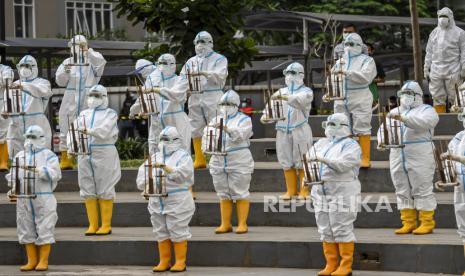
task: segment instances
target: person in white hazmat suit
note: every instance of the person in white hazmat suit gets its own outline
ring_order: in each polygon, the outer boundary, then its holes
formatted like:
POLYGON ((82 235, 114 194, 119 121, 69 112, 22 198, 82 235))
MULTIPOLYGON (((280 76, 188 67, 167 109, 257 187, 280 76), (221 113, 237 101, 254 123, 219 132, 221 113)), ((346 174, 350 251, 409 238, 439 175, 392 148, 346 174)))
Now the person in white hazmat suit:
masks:
POLYGON ((135 71, 133 72, 139 76, 140 76, 140 80, 144 83, 147 78, 152 72, 156 70, 156 65, 155 65, 151 62, 145 59, 138 59, 136 62, 135 67, 135 71))
MULTIPOLYGON (((170 54, 162 54, 157 61, 157 69, 148 76, 143 89, 156 92, 157 94, 155 98, 157 109, 160 113, 156 115, 151 116, 150 120, 149 143, 149 150, 152 155, 158 146, 158 140, 161 130, 168 126, 176 127, 182 138, 183 148, 190 153, 191 139, 191 129, 188 117, 184 110, 184 105, 187 99, 187 95, 188 83, 184 76, 180 76, 176 75, 176 61, 174 56, 170 54)), ((141 103, 139 98, 131 108, 130 116, 134 116, 141 112, 141 103)))
MULTIPOLYGON (((213 183, 217 194, 220 199, 221 224, 214 232, 218 234, 223 233, 232 232, 231 218, 234 200, 236 202, 238 222, 236 233, 240 234, 248 232, 247 221, 250 206, 249 197, 249 190, 251 178, 254 168, 254 163, 252 155, 250 151, 250 139, 253 135, 251 118, 238 110, 240 103, 240 96, 234 91, 229 89, 222 97, 219 103, 220 111, 217 117, 210 121, 209 125, 215 136, 219 138, 219 131, 218 127, 221 119, 223 119, 223 133, 222 142, 227 156, 212 155, 209 162, 209 169, 213 179, 213 183)), ((203 136, 202 147, 203 151, 206 151, 209 145, 209 138, 207 130, 205 127, 203 136)))
MULTIPOLYGON (((450 142, 448 146, 448 152, 442 154, 440 158, 450 158, 455 161, 455 170, 457 174, 457 178, 459 185, 454 188, 454 205, 456 221, 458 228, 458 233, 464 244, 464 253, 465 251, 465 172, 465 130, 460 131, 462 132, 457 133, 454 137, 450 142)), ((465 129, 465 110, 462 110, 462 112, 458 114, 458 120, 462 122, 465 129)))
POLYGON ((437 12, 438 18, 438 25, 431 33, 427 43, 424 67, 424 76, 429 82, 429 89, 434 101, 434 107, 438 113, 445 113, 447 104, 454 103, 455 95, 455 86, 460 84, 461 79, 465 79, 465 31, 455 25, 453 13, 449 8, 445 7, 437 12))
MULTIPOLYGON (((8 171, 8 152, 7 139, 7 135, 9 124, 9 119, 2 116, 0 116, 0 171, 8 171)), ((14 78, 14 73, 12 69, 8 66, 0 64, 0 112, 4 107, 4 92, 7 84, 10 86, 14 78)))
POLYGON ((198 72, 201 76, 201 84, 202 94, 191 94, 188 100, 189 117, 191 126, 193 145, 195 155, 194 168, 206 168, 206 161, 201 148, 201 141, 204 127, 217 115, 218 102, 223 94, 223 90, 228 74, 228 61, 226 57, 218 53, 213 50, 213 38, 207 31, 201 31, 195 37, 194 42, 196 55, 188 60, 184 65, 180 74, 187 78, 186 73, 191 72, 198 72))
MULTIPOLYGON (((54 232, 55 227, 58 217, 56 209, 58 205, 53 192, 61 178, 61 172, 58 158, 52 151, 47 148, 47 144, 46 137, 41 127, 37 125, 30 125, 24 135, 25 139, 24 150, 17 153, 14 159, 18 158, 19 163, 14 165, 27 166, 36 165, 35 171, 29 171, 28 174, 35 174, 35 190, 36 198, 18 198, 16 206, 17 218, 17 231, 19 243, 25 245, 28 263, 20 268, 21 271, 32 271, 30 270, 44 271, 48 269, 48 259, 50 252, 52 243, 55 243, 54 232)), ((16 182, 16 175, 13 170, 5 176, 9 183, 10 188, 14 185, 10 181, 16 182)), ((24 184, 24 171, 20 167, 19 174, 20 182, 24 184)), ((21 189, 23 192, 24 186, 21 189)))
POLYGON ((341 112, 328 116, 327 121, 323 123, 326 138, 318 140, 313 147, 306 153, 309 160, 319 160, 321 165, 320 173, 323 184, 312 186, 311 195, 315 210, 315 216, 319 234, 323 243, 323 250, 326 261, 326 267, 317 275, 349 275, 352 270, 355 237, 353 224, 356 219, 361 193, 361 185, 358 177, 360 165, 361 149, 357 142, 351 138, 350 122, 347 116, 341 112), (338 258, 342 259, 338 265, 338 258))
MULTIPOLYGON (((119 157, 115 144, 118 137, 118 131, 117 124, 118 116, 116 112, 108 107, 107 89, 101 85, 95 85, 88 90, 87 99, 87 104, 88 108, 81 112, 75 122, 77 123, 79 131, 88 135, 88 144, 90 155, 78 155, 78 179, 80 190, 80 196, 85 199, 85 204, 89 223, 89 227, 84 235, 106 235, 111 234, 111 223, 113 207, 113 201, 115 198, 115 186, 121 178, 121 171, 119 157), (100 210, 101 225, 99 228, 99 211, 100 210)), ((71 154, 71 135, 68 133, 67 141, 69 154, 71 154)))
MULTIPOLYGON (((303 83, 304 75, 304 69, 301 64, 294 62, 289 65, 283 72, 285 79, 286 87, 280 89, 272 95, 272 100, 282 101, 284 120, 277 121, 275 125, 276 131, 276 148, 278 160, 284 171, 287 192, 279 197, 287 201, 297 195, 303 199, 308 197, 309 192, 307 187, 301 187, 298 195, 298 187, 304 175, 301 162, 302 154, 311 146, 313 142, 311 129, 308 123, 308 119, 313 99, 313 91, 303 83), (298 174, 300 181, 297 179, 298 174)), ((267 124, 267 117, 266 112, 268 105, 266 105, 261 118, 261 122, 267 124)))
POLYGON ((13 156, 20 151, 24 149, 24 134, 30 125, 39 125, 44 132, 45 140, 45 147, 51 149, 51 129, 50 124, 45 114, 49 99, 52 95, 51 86, 48 80, 38 77, 38 69, 36 59, 29 55, 25 55, 17 65, 19 76, 19 80, 13 82, 12 87, 22 90, 21 101, 21 110, 25 113, 16 115, 10 116, 10 122, 7 137, 9 156, 13 156))
POLYGON ((100 53, 88 47, 88 40, 82 35, 75 35, 68 43, 71 53, 75 55, 64 60, 62 64, 58 67, 55 78, 57 85, 61 87, 65 87, 65 90, 59 112, 60 142, 61 161, 60 165, 62 170, 73 169, 73 161, 67 154, 67 144, 68 122, 72 122, 81 112, 87 108, 86 94, 89 88, 99 83, 99 81, 103 73, 106 61, 100 53), (74 58, 78 64, 75 64, 74 58))
MULTIPOLYGON (((386 116, 399 121, 400 127, 398 133, 401 144, 406 145, 402 148, 390 148, 390 167, 391 177, 396 190, 397 204, 400 213, 403 226, 395 231, 396 234, 427 234, 432 233, 435 226, 434 214, 437 204, 433 191, 433 180, 435 169, 432 141, 435 127, 439 121, 439 117, 434 108, 429 105, 423 104, 423 91, 416 81, 407 81, 398 93, 400 100, 400 107, 391 110, 386 116), (421 224, 417 228, 417 210, 421 224)), ((381 125, 378 134, 378 145, 381 144, 383 124, 381 125)), ((393 132, 389 130, 389 139, 393 140, 393 132)), ((378 146, 379 151, 383 148, 378 146)))
MULTIPOLYGON (((194 184, 194 175, 193 162, 190 153, 184 149, 182 138, 175 127, 168 126, 161 131, 160 136, 159 151, 153 154, 152 158, 154 182, 158 184, 160 183, 155 175, 164 173, 166 177, 163 179, 168 196, 164 197, 150 197, 148 207, 151 216, 151 220, 153 227, 153 231, 158 242, 158 247, 160 259, 158 265, 152 268, 154 272, 160 272, 169 270, 173 272, 178 272, 186 270, 187 240, 191 238, 191 234, 189 230, 189 223, 195 211, 195 205, 192 197, 189 191, 189 187, 194 184), (171 247, 173 244, 175 256, 175 264, 171 267, 171 247)), ((147 160, 139 169, 136 181, 139 189, 143 191, 146 185, 145 180, 149 178, 145 168, 147 160)))
POLYGON ((336 76, 337 72, 342 72, 342 81, 339 81, 340 88, 343 92, 344 100, 334 100, 334 113, 343 113, 347 115, 350 121, 352 134, 359 137, 359 141, 362 151, 362 155, 361 168, 367 168, 371 166, 370 159, 370 148, 371 126, 372 110, 373 96, 369 89, 369 86, 377 74, 375 62, 371 57, 362 53, 362 48, 363 42, 360 36, 356 33, 350 33, 344 40, 344 54, 336 63, 331 70, 333 78, 333 87, 337 87, 336 76))

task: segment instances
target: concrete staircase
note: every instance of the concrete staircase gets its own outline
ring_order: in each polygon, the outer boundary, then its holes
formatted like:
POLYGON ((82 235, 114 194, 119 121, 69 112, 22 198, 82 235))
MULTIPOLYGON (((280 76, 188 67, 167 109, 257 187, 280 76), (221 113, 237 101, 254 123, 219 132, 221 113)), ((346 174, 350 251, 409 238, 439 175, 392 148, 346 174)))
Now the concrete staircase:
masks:
MULTIPOLYGON (((262 267, 315 269, 323 267, 324 260, 310 200, 305 201, 295 200, 284 202, 278 200, 278 195, 284 191, 284 176, 274 153, 275 145, 272 127, 267 127, 268 135, 254 139, 250 145, 256 163, 251 185, 251 209, 249 218, 250 232, 241 236, 234 233, 219 235, 213 233, 220 220, 218 200, 214 192, 211 177, 206 169, 196 171, 194 189, 197 195, 196 212, 191 222, 193 237, 189 244, 188 261, 190 266, 229 267, 262 267)), ((461 274, 465 269, 465 263, 462 242, 456 232, 452 190, 437 193, 438 209, 436 214, 437 228, 433 235, 419 236, 410 235, 396 236, 392 229, 401 226, 389 171, 388 152, 376 152, 376 143, 373 136, 372 149, 373 167, 360 173, 364 203, 355 224, 357 240, 354 267, 358 270, 397 272, 416 272, 461 274)), ((57 244, 53 247, 50 265, 133 265, 152 266, 158 258, 147 209, 147 203, 136 189, 135 178, 138 170, 125 168, 120 182, 117 186, 117 198, 115 202, 112 235, 103 237, 87 237, 83 236, 87 223, 83 201, 79 198, 76 171, 64 171, 56 193, 59 217, 56 232, 57 244)), ((15 226, 15 205, 7 202, 7 198, 3 195, 0 199, 0 265, 16 265, 25 261, 24 249, 17 242, 15 226)), ((435 144, 442 140, 446 143, 463 128, 454 115, 441 115, 441 121, 435 132, 435 144)), ((321 123, 326 116, 314 116, 310 120, 315 137, 322 137, 321 123)), ((0 173, 0 193, 6 193, 4 173, 0 173)), ((377 126, 377 117, 372 122, 377 126)))

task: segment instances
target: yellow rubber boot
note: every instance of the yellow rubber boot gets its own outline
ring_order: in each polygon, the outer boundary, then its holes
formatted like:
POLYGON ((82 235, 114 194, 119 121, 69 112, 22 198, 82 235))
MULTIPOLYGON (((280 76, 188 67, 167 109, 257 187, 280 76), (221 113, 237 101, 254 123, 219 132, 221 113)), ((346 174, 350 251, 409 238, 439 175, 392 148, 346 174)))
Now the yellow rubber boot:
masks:
POLYGON ((420 210, 419 213, 420 226, 412 232, 414 233, 412 234, 421 235, 428 234, 432 233, 434 228, 435 228, 435 222, 433 218, 434 216, 434 210, 432 211, 424 211, 420 210))
POLYGON ((113 200, 108 200, 98 199, 100 210, 101 215, 102 225, 98 230, 95 235, 106 235, 111 234, 112 231, 111 226, 112 215, 113 207, 113 200))
POLYGON ((445 113, 446 111, 446 105, 435 105, 434 108, 435 109, 437 113, 445 113))
POLYGON ((201 138, 193 138, 193 144, 195 156, 194 167, 194 169, 205 168, 206 168, 206 160, 201 148, 201 138))
POLYGON ((231 218, 232 216, 233 201, 231 200, 224 200, 224 199, 220 201, 221 222, 221 224, 219 227, 215 229, 215 233, 218 234, 232 232, 231 218))
POLYGON ((247 220, 249 212, 250 206, 250 201, 245 199, 241 199, 243 200, 237 200, 236 203, 237 210, 238 226, 236 230, 236 234, 240 234, 247 233, 248 231, 247 220))
POLYGON ((338 244, 336 243, 331 243, 323 241, 322 246, 323 244, 323 252, 325 257, 326 263, 326 265, 324 269, 319 272, 318 273, 319 276, 328 276, 338 268, 338 244))
POLYGON ((370 158, 370 153, 371 139, 370 135, 363 135, 359 137, 359 142, 362 152, 362 159, 360 165, 363 168, 367 168, 371 167, 370 158))
POLYGON ((401 211, 400 209, 401 218, 403 226, 395 231, 395 234, 408 234, 410 233, 417 228, 417 214, 415 209, 402 209, 401 211))
POLYGON ((36 271, 44 271, 48 270, 48 262, 51 249, 51 244, 45 244, 40 246, 39 247, 39 262, 37 266, 35 268, 36 271))
POLYGON ((68 155, 66 151, 61 151, 61 157, 60 166, 61 170, 68 170, 73 169, 73 161, 71 157, 69 156, 68 155))
POLYGON ((285 194, 281 195, 280 198, 284 200, 290 200, 292 197, 297 195, 297 177, 296 170, 294 169, 288 169, 290 170, 285 170, 284 173, 286 185, 287 190, 285 194))
POLYGON ((25 244, 25 247, 28 261, 26 265, 20 267, 20 270, 23 271, 31 271, 35 269, 38 263, 38 250, 35 244, 33 243, 29 243, 31 244, 25 244))
POLYGON ((167 239, 168 240, 161 241, 158 242, 159 258, 159 263, 158 265, 153 267, 153 272, 163 272, 169 270, 171 266, 171 240, 167 239))
POLYGON ((171 267, 170 271, 173 272, 181 272, 186 270, 186 266, 187 246, 187 240, 180 242, 174 242, 174 251, 176 260, 175 264, 171 267))
POLYGON ((333 273, 330 274, 333 276, 344 276, 351 275, 352 271, 353 256, 354 250, 354 244, 355 243, 352 242, 348 243, 337 243, 339 252, 341 259, 339 266, 333 273))
POLYGON ((8 171, 8 152, 7 143, 2 143, 4 144, 0 144, 0 171, 8 171))
POLYGON ((304 200, 308 198, 309 196, 309 187, 307 186, 303 186, 304 172, 303 168, 298 170, 299 176, 299 183, 300 189, 299 193, 298 198, 304 200))
POLYGON ((96 198, 90 198, 85 200, 85 203, 89 226, 86 232, 85 233, 86 236, 95 235, 99 227, 99 219, 98 206, 98 202, 96 198))

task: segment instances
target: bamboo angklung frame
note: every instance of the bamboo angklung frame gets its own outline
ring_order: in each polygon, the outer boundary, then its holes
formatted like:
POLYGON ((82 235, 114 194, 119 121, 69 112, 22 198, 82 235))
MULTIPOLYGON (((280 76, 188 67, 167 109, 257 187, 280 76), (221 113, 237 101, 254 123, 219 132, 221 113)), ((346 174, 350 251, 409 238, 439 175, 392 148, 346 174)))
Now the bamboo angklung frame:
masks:
POLYGON ((201 84, 200 67, 200 66, 197 60, 196 64, 197 64, 196 69, 192 60, 191 65, 193 66, 190 66, 186 67, 186 73, 185 75, 188 81, 188 93, 189 95, 198 94, 203 94, 203 89, 201 84))
MULTIPOLYGON (((227 155, 225 142, 224 119, 223 118, 219 118, 219 126, 217 129, 216 127, 207 125, 206 143, 208 143, 205 148, 206 148, 205 154, 210 155, 226 156, 227 155)), ((218 116, 216 116, 215 126, 216 125, 218 124, 218 116)))
MULTIPOLYGON (((163 168, 156 168, 152 161, 152 157, 146 151, 145 158, 148 162, 144 162, 144 188, 143 197, 148 200, 151 197, 167 197, 168 195, 166 188, 166 176, 163 168), (153 170, 155 167, 155 177, 153 174, 153 170)), ((156 161, 156 152, 154 155, 155 163, 156 161)))
POLYGON ((11 165, 10 182, 12 185, 10 192, 8 195, 10 199, 17 198, 30 198, 34 199, 37 197, 36 190, 36 160, 34 152, 32 165, 26 165, 27 158, 26 155, 26 151, 24 151, 23 160, 23 165, 20 164, 20 158, 15 156, 12 166, 11 165), (22 169, 23 176, 21 181, 19 176, 20 174, 20 169, 22 169))
POLYGON ((381 108, 378 104, 378 113, 379 125, 382 126, 381 133, 380 142, 379 147, 387 149, 396 148, 402 148, 406 146, 402 144, 401 129, 401 122, 397 120, 391 118, 387 118, 387 113, 389 113, 391 109, 381 108))
POLYGON ((444 190, 444 188, 454 186, 460 185, 457 179, 457 174, 455 170, 455 165, 453 160, 449 157, 443 160, 441 158, 441 153, 446 152, 442 139, 439 143, 439 148, 434 146, 433 147, 434 156, 436 165, 436 169, 438 173, 439 179, 435 184, 435 187, 439 190, 444 190))
MULTIPOLYGON (((301 160, 303 167, 304 174, 305 176, 303 180, 303 185, 306 186, 321 185, 324 183, 321 179, 320 169, 321 165, 320 161, 313 160, 309 160, 305 151, 302 155, 302 153, 299 145, 298 144, 299 155, 301 156, 301 160)), ((316 151, 314 147, 313 146, 313 150, 316 158, 316 151)), ((307 152, 309 152, 308 147, 307 145, 307 152)))
POLYGON ((22 101, 23 93, 21 89, 16 88, 12 89, 9 85, 7 80, 5 81, 7 81, 4 92, 4 99, 3 106, 4 104, 3 110, 4 110, 2 114, 8 116, 12 116, 25 115, 25 111, 23 109, 22 101))
POLYGON ((458 84, 455 84, 455 106, 460 109, 460 112, 464 107, 465 101, 464 91, 461 91, 458 84))
MULTIPOLYGON (((77 155, 90 155, 88 134, 84 131, 85 132, 82 132, 78 130, 79 126, 79 118, 74 122, 70 122, 69 117, 68 118, 68 131, 70 132, 71 146, 71 150, 72 154, 77 155)), ((82 116, 82 119, 84 130, 87 130, 84 116, 82 116)))
POLYGON ((157 99, 158 95, 152 90, 145 90, 144 92, 145 87, 139 78, 139 85, 137 82, 138 78, 135 78, 135 83, 137 87, 137 93, 141 108, 141 115, 146 116, 155 115, 159 115, 160 113, 157 102, 157 99))
POLYGON ((334 74, 333 74, 330 69, 328 73, 325 69, 325 72, 326 76, 325 77, 326 82, 325 84, 325 88, 326 92, 323 98, 325 102, 333 101, 338 100, 345 100, 344 92, 343 90, 343 86, 344 78, 342 77, 343 73, 344 58, 343 60, 342 56, 339 60, 339 66, 338 71, 334 74), (335 88, 333 85, 333 80, 335 83, 335 88))
MULTIPOLYGON (((283 105, 283 101, 281 98, 276 100, 273 100, 271 90, 263 90, 265 106, 265 112, 264 110, 265 117, 262 121, 269 122, 276 122, 278 121, 285 120, 283 105)), ((281 96, 281 92, 279 91, 278 90, 279 96, 281 96)))
POLYGON ((71 31, 72 35, 72 44, 70 56, 70 60, 72 60, 72 63, 67 64, 67 66, 89 66, 89 63, 85 62, 84 52, 85 52, 82 48, 80 44, 76 44, 74 31, 73 30, 71 31), (79 45, 79 51, 77 54, 75 51, 75 46, 78 45, 79 45))

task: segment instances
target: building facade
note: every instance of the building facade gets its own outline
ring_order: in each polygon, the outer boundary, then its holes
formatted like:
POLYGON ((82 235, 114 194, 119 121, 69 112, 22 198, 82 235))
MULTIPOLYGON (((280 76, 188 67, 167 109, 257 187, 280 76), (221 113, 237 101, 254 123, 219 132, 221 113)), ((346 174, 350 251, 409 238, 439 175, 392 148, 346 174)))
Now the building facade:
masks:
POLYGON ((31 38, 50 38, 69 37, 71 33, 82 33, 92 38, 116 37, 120 40, 143 41, 146 35, 145 31, 142 24, 138 24, 134 26, 123 17, 117 19, 116 14, 113 10, 116 4, 109 1, 101 0, 7 0, 5 4, 6 37, 31 38))

